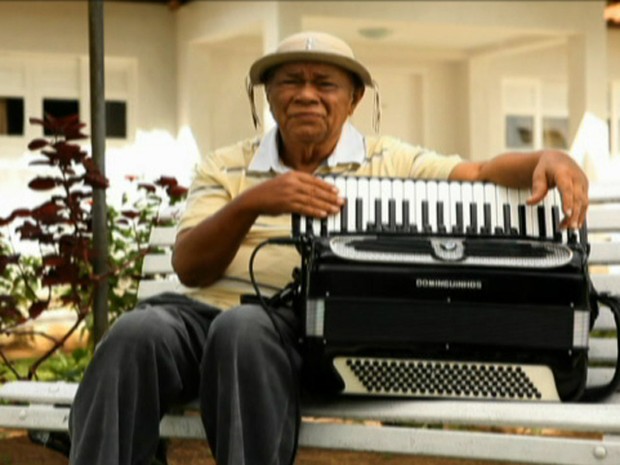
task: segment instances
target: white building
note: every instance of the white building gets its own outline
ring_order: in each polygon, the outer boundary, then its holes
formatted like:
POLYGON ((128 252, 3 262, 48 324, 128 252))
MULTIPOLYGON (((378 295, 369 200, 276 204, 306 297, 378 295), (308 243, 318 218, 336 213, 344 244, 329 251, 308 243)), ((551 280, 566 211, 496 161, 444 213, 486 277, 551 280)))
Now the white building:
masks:
MULTIPOLYGON (((186 180, 197 154, 257 133, 252 125, 244 81, 250 63, 288 34, 302 30, 320 30, 336 34, 348 41, 379 83, 383 114, 381 131, 448 153, 459 153, 470 159, 484 159, 508 149, 528 150, 550 145, 570 149, 575 136, 587 145, 575 155, 594 177, 620 176, 617 161, 620 157, 620 29, 609 27, 603 17, 606 1, 535 1, 517 2, 493 1, 362 1, 287 1, 190 1, 174 9, 161 2, 105 2, 106 99, 112 116, 107 143, 107 174, 114 179, 129 173, 153 178, 168 173, 186 180), (586 112, 602 135, 585 137, 578 129, 586 112), (604 135, 609 121, 610 137, 604 135)), ((28 116, 41 116, 44 108, 53 112, 79 108, 81 119, 89 124, 89 102, 87 1, 0 1, 0 190, 24 189, 29 173, 23 154, 28 141, 40 134, 40 128, 27 125, 28 116)), ((372 92, 368 92, 353 121, 363 131, 371 132, 372 92)), ((10 195, 0 208, 0 216, 25 199, 10 195)))

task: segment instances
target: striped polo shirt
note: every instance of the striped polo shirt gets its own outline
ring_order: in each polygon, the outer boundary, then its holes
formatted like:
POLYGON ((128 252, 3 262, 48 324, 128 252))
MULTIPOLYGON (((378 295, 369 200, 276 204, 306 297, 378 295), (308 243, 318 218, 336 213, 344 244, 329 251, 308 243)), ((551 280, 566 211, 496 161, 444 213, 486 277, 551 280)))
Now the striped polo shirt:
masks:
MULTIPOLYGON (((245 190, 289 170, 278 157, 276 127, 261 138, 254 138, 211 152, 197 166, 187 199, 187 205, 178 225, 179 231, 196 225, 217 211, 245 190)), ((341 137, 334 151, 322 166, 316 171, 317 175, 335 174, 379 177, 425 179, 447 179, 451 171, 462 160, 458 155, 445 156, 419 146, 414 146, 391 137, 364 137, 348 122, 343 128, 341 137)), ((261 214, 257 219, 222 278, 208 287, 182 290, 189 296, 223 309, 228 309, 239 304, 240 295, 254 293, 249 276, 249 259, 255 248, 266 239, 277 237, 291 237, 291 215, 270 216, 261 214)), ((293 268, 300 266, 300 256, 294 247, 268 245, 257 252, 254 264, 255 277, 263 293, 268 296, 291 281, 293 268)))

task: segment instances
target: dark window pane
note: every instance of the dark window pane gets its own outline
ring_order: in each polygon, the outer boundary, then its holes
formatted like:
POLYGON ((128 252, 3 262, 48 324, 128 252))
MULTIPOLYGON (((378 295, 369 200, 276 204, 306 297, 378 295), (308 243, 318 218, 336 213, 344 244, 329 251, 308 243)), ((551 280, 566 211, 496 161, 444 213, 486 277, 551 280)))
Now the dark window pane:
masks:
POLYGON ((0 97, 0 135, 18 136, 24 134, 24 98, 0 97))
MULTIPOLYGON (((74 99, 53 99, 49 98, 43 100, 43 111, 44 115, 50 115, 51 117, 58 118, 75 115, 79 115, 79 101, 74 99)), ((44 129, 44 135, 52 135, 52 132, 47 129, 44 129)))
POLYGON ((112 138, 126 138, 127 134, 126 111, 126 102, 120 101, 106 101, 106 136, 112 138))

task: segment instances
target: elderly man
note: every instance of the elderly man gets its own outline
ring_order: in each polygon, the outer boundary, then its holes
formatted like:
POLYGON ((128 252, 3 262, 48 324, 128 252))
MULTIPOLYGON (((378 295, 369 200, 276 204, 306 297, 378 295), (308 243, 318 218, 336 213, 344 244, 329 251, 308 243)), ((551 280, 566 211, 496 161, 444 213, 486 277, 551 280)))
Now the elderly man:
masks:
MULTIPOLYGON (((138 309, 123 316, 112 328, 97 350, 76 397, 71 419, 72 448, 71 464, 148 464, 157 446, 159 419, 172 404, 198 397, 210 446, 219 465, 286 465, 294 460, 299 409, 298 395, 301 361, 299 352, 300 324, 293 310, 284 304, 270 316, 258 305, 239 303, 240 295, 253 292, 248 275, 248 259, 257 244, 266 238, 290 234, 290 215, 294 213, 320 218, 336 214, 343 204, 342 192, 314 175, 327 173, 494 182, 513 187, 533 186, 530 204, 542 200, 548 189, 557 186, 561 191, 564 214, 562 227, 578 227, 584 220, 588 203, 588 183, 583 171, 565 154, 554 151, 500 155, 486 162, 467 162, 456 156, 445 156, 386 137, 363 137, 348 121, 369 85, 374 84, 368 70, 355 59, 349 45, 328 34, 304 32, 285 39, 275 52, 256 61, 250 70, 250 86, 264 84, 269 107, 277 125, 262 138, 247 141, 209 153, 197 169, 175 245, 173 265, 181 281, 191 289, 186 295, 162 295, 139 304, 138 309)), ((266 293, 281 288, 290 278, 292 270, 300 261, 294 248, 273 247, 256 259, 255 271, 259 287, 266 293)))

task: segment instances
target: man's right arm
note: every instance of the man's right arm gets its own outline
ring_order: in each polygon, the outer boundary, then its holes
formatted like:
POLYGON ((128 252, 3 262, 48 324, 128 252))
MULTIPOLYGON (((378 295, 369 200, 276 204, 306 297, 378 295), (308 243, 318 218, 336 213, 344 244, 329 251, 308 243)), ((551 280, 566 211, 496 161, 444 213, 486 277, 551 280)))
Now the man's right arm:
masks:
POLYGON ((338 212, 343 201, 335 187, 309 174, 293 171, 269 180, 243 192, 214 214, 193 227, 180 231, 176 239, 172 261, 173 266, 182 283, 191 287, 206 287, 220 278, 236 254, 245 237, 260 214, 273 215, 297 213, 302 215, 321 218, 338 212))

